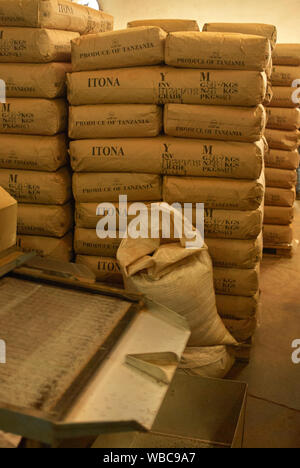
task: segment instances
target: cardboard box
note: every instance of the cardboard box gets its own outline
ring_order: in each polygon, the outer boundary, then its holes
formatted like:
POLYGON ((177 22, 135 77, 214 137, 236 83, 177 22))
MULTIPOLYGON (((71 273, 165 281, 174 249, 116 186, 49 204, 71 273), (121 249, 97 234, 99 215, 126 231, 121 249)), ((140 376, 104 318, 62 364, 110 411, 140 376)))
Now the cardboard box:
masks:
POLYGON ((45 29, 24 28, 10 27, 1 27, 0 33, 0 62, 5 63, 14 63, 18 62, 25 63, 69 62, 71 61, 71 41, 80 35, 74 32, 45 29))
POLYGON ((203 28, 203 31, 212 32, 222 32, 239 33, 243 34, 261 36, 265 37, 270 40, 272 47, 274 48, 276 44, 277 40, 277 30, 276 26, 267 24, 257 23, 206 23, 203 28))
POLYGON ((235 106, 256 106, 265 100, 267 89, 267 78, 265 73, 260 71, 220 70, 207 69, 203 70, 191 69, 178 69, 170 67, 135 67, 129 68, 91 71, 68 74, 68 100, 73 105, 98 104, 163 104, 168 103, 191 104, 226 105, 235 106))
POLYGON ((52 172, 57 170, 67 164, 67 140, 65 134, 59 134, 55 136, 40 136, 0 134, 0 168, 7 169, 20 169, 24 170, 52 172))
POLYGON ((129 22, 127 26, 129 28, 133 28, 144 26, 154 26, 158 27, 162 29, 168 33, 179 31, 199 31, 199 26, 197 21, 193 20, 171 19, 155 19, 153 20, 138 20, 129 22))
POLYGON ((13 97, 38 98, 45 98, 52 99, 62 97, 66 94, 66 73, 71 71, 71 64, 67 63, 32 64, 20 64, 8 63, 4 64, 0 63, 0 79, 4 80, 6 84, 6 97, 13 97))
POLYGON ((187 68, 197 68, 239 70, 255 70, 264 71, 269 67, 272 57, 270 43, 267 38, 240 34, 205 32, 178 32, 169 34, 166 40, 166 50, 165 63, 171 66, 187 68))
POLYGON ((0 232, 0 253, 12 247, 16 244, 17 224, 17 201, 13 198, 0 186, 0 223, 1 227, 0 232))
POLYGON ((67 124, 67 105, 64 99, 49 100, 47 99, 8 98, 5 103, 0 104, 0 133, 51 136, 66 130, 67 124))
POLYGON ((152 65, 160 64, 164 62, 164 53, 166 33, 160 28, 151 26, 121 30, 80 37, 72 41, 72 64, 74 72, 79 71, 130 67, 152 65))
POLYGON ((56 29, 70 31, 75 31, 81 34, 87 34, 101 32, 113 29, 113 17, 101 11, 86 7, 70 1, 62 0, 24 0, 12 1, 0 0, 0 25, 56 29))
POLYGON ((137 105, 133 104, 129 105, 116 104, 112 105, 104 104, 102 105, 78 106, 70 106, 69 121, 69 137, 74 139, 97 138, 110 138, 129 137, 133 138, 144 137, 153 137, 158 136, 162 128, 162 109, 154 105, 137 105))
POLYGON ((79 140, 70 142, 70 152, 71 164, 74 171, 83 172, 127 172, 163 174, 165 175, 218 177, 231 178, 255 179, 259 177, 263 168, 264 152, 264 144, 262 140, 254 143, 246 143, 211 140, 194 140, 161 136, 156 138, 127 138, 79 140))
POLYGON ((170 104, 165 105, 164 122, 165 133, 171 136, 190 138, 225 140, 235 141, 254 142, 261 139, 265 131, 266 119, 266 113, 265 108, 261 105, 251 108, 241 107, 196 105, 170 104))

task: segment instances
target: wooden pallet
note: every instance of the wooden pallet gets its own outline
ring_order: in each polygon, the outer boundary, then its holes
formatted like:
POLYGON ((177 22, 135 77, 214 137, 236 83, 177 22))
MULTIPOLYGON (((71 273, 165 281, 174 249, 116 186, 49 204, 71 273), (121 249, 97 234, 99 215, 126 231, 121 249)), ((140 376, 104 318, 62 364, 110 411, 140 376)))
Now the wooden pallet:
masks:
POLYGON ((275 245, 270 245, 266 244, 263 251, 265 256, 271 256, 281 258, 292 258, 294 253, 294 245, 290 244, 275 245))

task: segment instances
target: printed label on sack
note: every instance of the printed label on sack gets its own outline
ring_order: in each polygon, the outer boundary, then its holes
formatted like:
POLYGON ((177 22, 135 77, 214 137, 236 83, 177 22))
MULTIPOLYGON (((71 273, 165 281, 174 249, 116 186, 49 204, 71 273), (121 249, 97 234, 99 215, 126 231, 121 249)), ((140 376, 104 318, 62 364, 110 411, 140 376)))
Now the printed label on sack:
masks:
POLYGON ((8 129, 6 130, 13 129, 18 129, 22 130, 29 129, 31 124, 35 123, 35 115, 30 112, 14 111, 10 102, 5 104, 0 104, 0 126, 3 130, 8 129))

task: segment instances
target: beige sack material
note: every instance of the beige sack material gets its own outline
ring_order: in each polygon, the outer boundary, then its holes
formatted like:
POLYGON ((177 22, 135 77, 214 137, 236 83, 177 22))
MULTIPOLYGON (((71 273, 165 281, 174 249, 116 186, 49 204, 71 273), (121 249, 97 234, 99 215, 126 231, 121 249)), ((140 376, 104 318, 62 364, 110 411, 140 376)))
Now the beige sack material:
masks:
POLYGON ((120 105, 116 104, 112 105, 97 105, 70 107, 69 124, 69 136, 74 139, 97 138, 115 138, 128 137, 132 138, 145 137, 154 137, 158 136, 162 128, 162 109, 154 105, 120 105))
POLYGON ((115 258, 80 255, 76 255, 76 263, 85 265, 85 266, 89 267, 91 271, 95 274, 97 281, 102 282, 114 284, 118 284, 123 285, 123 280, 120 267, 116 259, 115 258))
POLYGON ((214 268, 214 281, 216 293, 217 294, 235 296, 242 296, 251 297, 256 295, 259 289, 260 265, 259 267, 259 263, 254 269, 240 269, 218 268, 214 268))
POLYGON ((177 67, 190 68, 224 69, 233 70, 255 70, 264 71, 268 67, 271 60, 271 50, 270 43, 267 38, 240 34, 205 32, 178 32, 167 35, 166 44, 165 60, 166 64, 177 67))
POLYGON ((271 187, 266 187, 265 200, 265 204, 269 206, 288 207, 292 207, 294 204, 296 197, 296 192, 295 188, 291 189, 287 189, 271 187))
POLYGON ((255 267, 257 263, 261 261, 263 248, 262 235, 261 235, 255 240, 243 240, 221 239, 206 238, 205 241, 208 247, 210 255, 211 255, 214 267, 227 268, 231 268, 250 269, 255 267))
POLYGON ((171 136, 190 138, 225 140, 235 141, 254 142, 261 139, 264 133, 266 122, 266 113, 265 108, 261 105, 252 108, 240 107, 218 106, 206 106, 175 104, 168 104, 165 107, 164 122, 165 133, 171 136))
POLYGON ((152 20, 137 20, 129 22, 127 26, 129 28, 133 28, 145 26, 153 26, 158 27, 162 29, 168 33, 182 31, 199 31, 199 26, 197 21, 193 20, 171 19, 154 19, 152 20))
POLYGON ((73 208, 71 204, 61 205, 63 206, 51 205, 42 205, 20 204, 18 206, 18 234, 27 235, 44 236, 61 238, 67 234, 73 227, 73 208))
POLYGON ((93 256, 116 257, 117 251, 120 245, 121 241, 119 238, 115 239, 108 238, 106 239, 101 239, 97 236, 96 229, 83 229, 76 227, 74 234, 74 250, 76 254, 88 255, 93 256))
POLYGON ((237 33, 249 35, 262 36, 270 40, 272 47, 274 47, 277 41, 277 30, 276 26, 267 24, 257 23, 206 23, 203 28, 203 31, 210 32, 222 32, 237 33))
POLYGON ((62 99, 51 100, 45 99, 9 98, 8 98, 5 103, 0 104, 0 133, 17 134, 26 134, 46 136, 51 136, 64 131, 67 125, 67 107, 66 102, 62 99))
POLYGON ((114 68, 122 68, 139 66, 156 65, 160 64, 164 62, 164 54, 166 33, 161 28, 149 26, 124 30, 115 31, 80 37, 72 41, 72 60, 73 72, 114 68))
POLYGON ((294 207, 289 207, 269 206, 265 206, 264 213, 264 224, 283 225, 288 225, 292 223, 294 219, 294 213, 295 215, 294 207))
POLYGON ((293 131, 298 129, 300 126, 300 109, 296 108, 295 109, 270 107, 266 109, 267 113, 267 127, 273 129, 285 130, 289 130, 293 131))
MULTIPOLYGON (((253 211, 235 211, 223 210, 205 209, 205 234, 206 238, 221 238, 244 239, 256 239, 262 230, 263 212, 262 207, 253 211)), ((128 215, 128 210, 132 203, 128 203, 127 210, 121 210, 119 203, 112 203, 113 207, 108 210, 104 210, 98 215, 96 215, 98 203, 76 203, 76 227, 95 230, 99 220, 106 216, 111 216, 116 217, 117 227, 119 224, 119 213, 123 215, 127 214, 129 223, 135 216, 128 215)), ((193 216, 193 224, 195 224, 196 217, 194 211, 193 216)), ((150 206, 151 202, 142 202, 150 206)))
POLYGON ((270 107, 293 108, 297 107, 299 106, 299 102, 293 102, 292 98, 297 94, 297 98, 299 94, 298 91, 296 94, 296 88, 284 86, 274 86, 272 87, 273 95, 272 99, 269 105, 270 107))
POLYGON ((258 292, 257 294, 251 297, 239 296, 220 295, 216 295, 216 300, 218 312, 222 318, 228 318, 240 320, 252 318, 257 315, 259 304, 259 298, 260 296, 258 292))
POLYGON ((262 203, 265 190, 264 177, 253 181, 210 178, 191 178, 165 177, 163 185, 163 199, 170 204, 179 202, 186 203, 204 203, 206 208, 225 209, 232 210, 247 211, 256 210, 262 203))
POLYGON ((263 211, 262 206, 256 210, 250 211, 221 210, 205 208, 205 238, 224 239, 256 239, 259 235, 262 229, 263 215, 263 211))
POLYGON ((273 61, 274 65, 300 66, 300 44, 296 43, 298 44, 277 44, 273 53, 273 61))
POLYGON ((73 189, 74 197, 77 202, 110 202, 119 201, 119 195, 127 195, 129 201, 139 201, 143 200, 156 201, 160 201, 162 197, 162 184, 161 177, 157 175, 147 174, 110 173, 105 174, 91 173, 75 173, 73 176, 73 189))
POLYGON ((71 71, 71 64, 67 63, 32 64, 16 64, 10 63, 4 64, 0 63, 0 79, 4 80, 6 84, 6 97, 13 97, 38 98, 47 98, 52 99, 64 96, 66 92, 66 74, 71 71))
POLYGON ((70 262, 72 259, 72 232, 61 238, 45 237, 41 236, 23 235, 17 235, 17 246, 24 252, 30 252, 35 251, 38 256, 51 258, 66 262, 70 262))
POLYGON ((63 168, 54 173, 4 169, 0 169, 0 186, 3 186, 17 201, 22 203, 54 205, 62 205, 66 203, 70 200, 72 195, 71 186, 71 177, 68 168, 63 168))
MULTIPOLYGON (((297 67, 293 66, 284 66, 277 65, 273 66, 273 71, 271 79, 273 87, 274 86, 278 86, 291 87, 294 81, 300 79, 300 66, 297 67)), ((299 92, 298 95, 299 97, 299 92)))
POLYGON ((293 229, 292 224, 288 225, 275 225, 267 224, 263 226, 263 230, 264 246, 272 245, 285 244, 291 245, 293 241, 293 229))
POLYGON ((79 33, 46 29, 2 27, 0 37, 0 62, 5 63, 13 63, 17 62, 28 63, 65 62, 70 62, 71 58, 71 41, 79 36, 79 33))
POLYGON ((294 151, 298 148, 300 140, 300 134, 299 130, 290 131, 286 130, 282 130, 270 129, 267 128, 265 131, 265 136, 269 145, 270 149, 279 149, 289 151, 294 151))
POLYGON ((160 239, 141 239, 137 240, 123 239, 117 254, 117 258, 121 266, 126 289, 136 293, 142 293, 149 299, 168 308, 186 318, 190 326, 192 334, 188 346, 207 346, 233 344, 234 340, 226 331, 217 313, 213 285, 211 260, 206 245, 201 249, 193 250, 184 248, 180 242, 160 245, 160 239))
POLYGON ((265 153, 265 162, 267 167, 272 167, 280 169, 285 169, 296 170, 299 166, 299 162, 300 162, 298 150, 291 151, 287 151, 272 149, 265 153))
POLYGON ((246 72, 237 70, 230 71, 226 70, 204 70, 178 69, 170 67, 139 67, 133 68, 102 70, 68 74, 68 99, 72 105, 95 104, 163 104, 168 103, 191 104, 226 105, 237 106, 255 106, 263 102, 266 96, 267 88, 267 79, 265 73, 258 71, 250 71, 246 72))
POLYGON ((7 26, 30 27, 56 29, 67 31, 74 31, 83 34, 102 32, 113 29, 113 17, 101 11, 86 7, 70 1, 62 0, 24 0, 12 1, 0 0, 0 24, 7 26))
POLYGON ((184 373, 188 375, 223 379, 229 372, 235 363, 235 359, 228 351, 226 346, 213 346, 209 347, 201 347, 197 348, 193 347, 187 347, 183 355, 178 368, 178 372, 184 373))
POLYGON ((266 185, 269 187, 274 187, 291 189, 296 186, 297 180, 297 170, 289 170, 273 168, 265 168, 266 185))
POLYGON ((256 317, 252 317, 244 320, 226 319, 222 319, 226 327, 232 335, 236 339, 238 343, 242 343, 246 341, 253 336, 257 327, 257 321, 256 317))
POLYGON ((263 140, 253 143, 228 142, 212 140, 202 140, 182 139, 162 136, 157 138, 147 139, 117 139, 85 140, 71 141, 70 146, 70 157, 73 170, 80 172, 147 172, 166 175, 220 177, 254 179, 259 177, 263 168, 264 152, 264 145, 263 140))
POLYGON ((0 253, 12 247, 16 244, 17 222, 17 209, 18 211, 17 201, 6 191, 0 186, 0 227, 1 225, 0 234, 0 253))
POLYGON ((67 164, 67 143, 65 134, 61 134, 54 136, 38 136, 20 135, 0 134, 0 168, 13 169, 17 169, 52 172, 67 164))

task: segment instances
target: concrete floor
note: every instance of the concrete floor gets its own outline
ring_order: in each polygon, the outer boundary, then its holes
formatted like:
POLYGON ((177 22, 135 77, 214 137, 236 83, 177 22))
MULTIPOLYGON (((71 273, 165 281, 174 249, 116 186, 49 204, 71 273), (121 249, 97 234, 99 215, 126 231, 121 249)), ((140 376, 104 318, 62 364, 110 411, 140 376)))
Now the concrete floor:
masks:
MULTIPOLYGON (((261 286, 262 292, 262 302, 260 324, 256 332, 251 361, 248 366, 237 365, 232 371, 229 378, 247 382, 249 386, 249 397, 246 423, 245 448, 300 448, 300 364, 294 365, 291 358, 293 350, 291 344, 296 339, 300 339, 300 245, 292 259, 281 259, 270 257, 263 257, 261 286)), ((300 201, 296 204, 295 238, 300 239, 300 201)))

